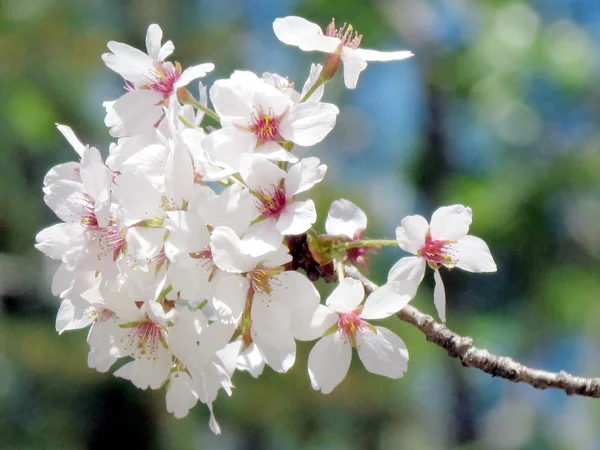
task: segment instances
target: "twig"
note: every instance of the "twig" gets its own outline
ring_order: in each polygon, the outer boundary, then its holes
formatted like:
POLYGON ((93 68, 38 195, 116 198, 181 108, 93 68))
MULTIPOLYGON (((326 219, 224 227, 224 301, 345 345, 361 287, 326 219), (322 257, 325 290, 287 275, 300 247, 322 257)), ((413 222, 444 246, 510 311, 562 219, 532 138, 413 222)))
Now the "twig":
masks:
MULTIPOLYGON (((463 337, 453 332, 444 325, 437 323, 434 318, 421 312, 411 305, 406 305, 397 315, 400 319, 413 325, 425 334, 427 340, 446 350, 449 356, 460 359, 464 367, 473 367, 487 373, 516 383, 521 382, 528 384, 538 389, 556 388, 565 391, 567 395, 578 395, 596 398, 600 398, 600 378, 582 378, 563 371, 556 373, 530 368, 508 357, 495 355, 486 350, 475 347, 471 337, 463 337)), ((346 275, 361 281, 369 294, 379 287, 351 266, 345 266, 346 275)))

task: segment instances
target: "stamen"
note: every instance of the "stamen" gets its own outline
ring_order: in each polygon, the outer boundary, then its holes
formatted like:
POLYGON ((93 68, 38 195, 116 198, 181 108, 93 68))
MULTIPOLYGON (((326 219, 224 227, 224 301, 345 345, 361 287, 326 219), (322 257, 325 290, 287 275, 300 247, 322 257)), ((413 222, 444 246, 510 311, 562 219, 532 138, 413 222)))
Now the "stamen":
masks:
POLYGON ((343 46, 348 47, 355 50, 359 47, 363 36, 354 30, 353 26, 345 23, 340 29, 336 29, 335 19, 332 19, 331 23, 327 26, 325 34, 326 36, 333 37, 340 39, 343 46))
POLYGON ((260 195, 256 205, 259 211, 263 216, 270 217, 277 217, 285 207, 287 203, 287 199, 283 188, 279 186, 272 186, 271 191, 260 189, 259 192, 260 195))
POLYGON ((453 250, 449 245, 455 242, 454 241, 444 240, 433 240, 428 233, 424 246, 418 250, 417 254, 425 258, 428 263, 433 269, 437 269, 442 265, 452 269, 456 264, 456 260, 453 259, 453 250))
POLYGON ((267 114, 259 107, 252 115, 252 124, 249 125, 249 129, 258 137, 259 144, 270 141, 281 139, 279 135, 278 129, 280 122, 280 117, 275 115, 271 108, 267 114))

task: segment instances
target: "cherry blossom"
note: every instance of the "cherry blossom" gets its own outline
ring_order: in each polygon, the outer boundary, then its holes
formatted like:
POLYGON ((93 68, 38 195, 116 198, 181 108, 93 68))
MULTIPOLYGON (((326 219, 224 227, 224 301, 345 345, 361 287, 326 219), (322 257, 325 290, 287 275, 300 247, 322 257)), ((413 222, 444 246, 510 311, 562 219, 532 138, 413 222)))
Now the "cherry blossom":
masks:
POLYGON ((391 269, 388 276, 388 283, 400 281, 413 281, 417 287, 424 277, 425 269, 427 265, 433 269, 435 282, 434 301, 440 319, 445 322, 445 291, 439 270, 443 265, 449 269, 457 267, 470 272, 495 272, 497 267, 486 243, 481 239, 467 234, 472 220, 472 209, 461 205, 453 205, 440 208, 433 213, 430 224, 421 216, 407 216, 401 222, 401 226, 396 229, 396 238, 399 246, 406 251, 417 256, 401 258, 391 269))
POLYGON ((331 63, 334 67, 330 69, 332 76, 341 60, 344 66, 344 79, 347 89, 355 89, 359 75, 367 66, 367 61, 384 61, 401 60, 413 56, 413 52, 405 51, 384 52, 359 48, 363 36, 358 34, 351 25, 336 29, 335 20, 330 23, 324 33, 319 26, 303 18, 295 16, 290 16, 276 19, 273 24, 273 29, 277 38, 286 44, 296 46, 305 51, 318 51, 333 54, 334 58, 331 63))
MULTIPOLYGON (((308 361, 308 369, 312 387, 327 395, 345 378, 351 362, 352 348, 356 348, 359 357, 366 369, 373 373, 396 379, 402 377, 407 368, 408 352, 404 343, 399 337, 386 328, 372 325, 364 319, 378 319, 387 317, 397 311, 391 312, 384 307, 380 299, 374 300, 370 297, 361 305, 365 295, 363 286, 357 279, 345 278, 326 300, 326 306, 322 305, 315 309, 308 325, 304 327, 323 336, 311 350, 308 361)), ((404 304, 398 305, 399 310, 411 300, 412 295, 408 294, 404 296, 404 304)), ((302 337, 312 338, 310 333, 302 337)), ((299 319, 306 322, 306 316, 299 319)))

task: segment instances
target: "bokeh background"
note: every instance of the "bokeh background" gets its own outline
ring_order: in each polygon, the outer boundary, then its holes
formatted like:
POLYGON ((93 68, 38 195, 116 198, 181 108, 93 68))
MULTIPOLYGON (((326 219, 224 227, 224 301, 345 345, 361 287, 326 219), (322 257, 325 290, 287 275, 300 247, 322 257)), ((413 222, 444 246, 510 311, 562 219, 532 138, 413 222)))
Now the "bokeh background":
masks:
MULTIPOLYGON (((571 371, 582 376, 600 376, 600 22, 600 3, 596 0, 503 1, 499 0, 89 0, 0 0, 0 449, 91 449, 102 448, 175 449, 217 448, 228 449, 600 449, 600 400, 567 397, 563 392, 539 391, 463 368, 409 325, 390 318, 386 324, 404 338, 412 357, 403 380, 382 379, 355 363, 343 384, 327 397, 312 391, 305 369, 310 344, 300 346, 296 366, 285 376, 267 369, 258 381, 240 372, 233 378, 237 388, 231 399, 221 395, 214 406, 224 434, 215 438, 208 429, 206 407, 197 405, 186 419, 177 420, 165 412, 163 391, 139 391, 128 382, 87 368, 86 330, 56 335, 53 321, 59 302, 49 292, 54 266, 33 248, 35 233, 58 220, 42 201, 41 179, 52 166, 77 157, 55 128, 55 122, 71 125, 82 140, 107 152, 110 138, 103 124, 103 101, 119 97, 123 81, 103 65, 100 57, 110 39, 142 48, 147 25, 158 22, 176 47, 173 58, 186 65, 210 61, 218 68, 205 81, 226 77, 235 69, 277 72, 303 85, 310 62, 322 62, 323 54, 303 52, 279 43, 270 29, 274 18, 296 13, 325 27, 332 17, 352 24, 364 35, 363 48, 411 49, 417 56, 404 62, 369 64, 355 91, 346 91, 339 77, 327 86, 325 100, 341 106, 337 128, 315 152, 329 167, 327 179, 314 195, 323 219, 332 199, 349 198, 368 212, 370 237, 393 237, 395 228, 406 213, 428 215, 440 205, 461 203, 474 208, 472 233, 487 240, 498 263, 498 274, 473 275, 454 271, 444 273, 448 297, 448 325, 460 334, 474 336, 477 345, 543 369, 571 371)), ((388 249, 372 259, 370 276, 380 283, 402 251, 388 249)), ((431 280, 428 276, 413 304, 433 314, 431 280)))

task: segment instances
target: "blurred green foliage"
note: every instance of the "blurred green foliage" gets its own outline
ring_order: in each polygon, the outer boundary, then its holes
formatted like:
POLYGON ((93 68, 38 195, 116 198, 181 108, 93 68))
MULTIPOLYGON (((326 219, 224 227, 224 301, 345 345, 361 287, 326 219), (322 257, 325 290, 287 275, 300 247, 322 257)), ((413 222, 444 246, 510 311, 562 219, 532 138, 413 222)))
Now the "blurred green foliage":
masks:
MULTIPOLYGON (((505 1, 393 0, 316 0, 134 1, 5 0, 0 3, 0 329, 0 449, 129 447, 138 448, 245 448, 574 449, 600 448, 596 424, 600 418, 600 402, 511 384, 461 366, 408 325, 391 319, 385 323, 406 340, 412 360, 403 380, 382 379, 366 372, 356 360, 346 381, 327 397, 311 390, 305 363, 311 344, 300 344, 296 366, 284 376, 268 370, 259 380, 237 373, 233 398, 220 397, 214 407, 225 434, 214 438, 206 425, 208 414, 200 405, 180 421, 165 413, 164 392, 139 392, 128 382, 87 369, 85 331, 55 335, 53 318, 59 302, 50 295, 51 266, 33 248, 35 233, 57 220, 42 201, 41 182, 49 167, 76 158, 53 124, 68 123, 82 140, 106 151, 111 140, 103 126, 102 102, 119 96, 122 82, 101 63, 108 39, 142 47, 146 25, 157 21, 176 45, 176 58, 184 64, 213 61, 221 78, 236 68, 267 72, 292 67, 291 78, 302 80, 309 61, 319 62, 322 55, 307 55, 276 42, 269 25, 276 16, 297 14, 324 25, 332 18, 351 23, 364 34, 365 48, 410 48, 417 56, 394 67, 368 68, 356 92, 345 92, 337 79, 327 90, 326 99, 341 105, 340 126, 316 154, 329 164, 331 176, 316 196, 321 225, 331 201, 344 196, 365 209, 370 219, 367 235, 391 237, 404 213, 429 215, 440 204, 463 203, 474 210, 472 233, 487 240, 498 263, 498 274, 478 276, 453 271, 446 274, 449 326, 458 333, 473 336, 479 346, 549 370, 569 370, 586 377, 599 374, 600 277, 600 137, 599 44, 600 4, 593 0, 505 1), (389 99, 401 83, 405 97, 389 99)), ((371 261, 370 276, 380 284, 401 251, 387 249, 371 261)), ((433 313, 430 279, 413 303, 426 312, 433 313)))

